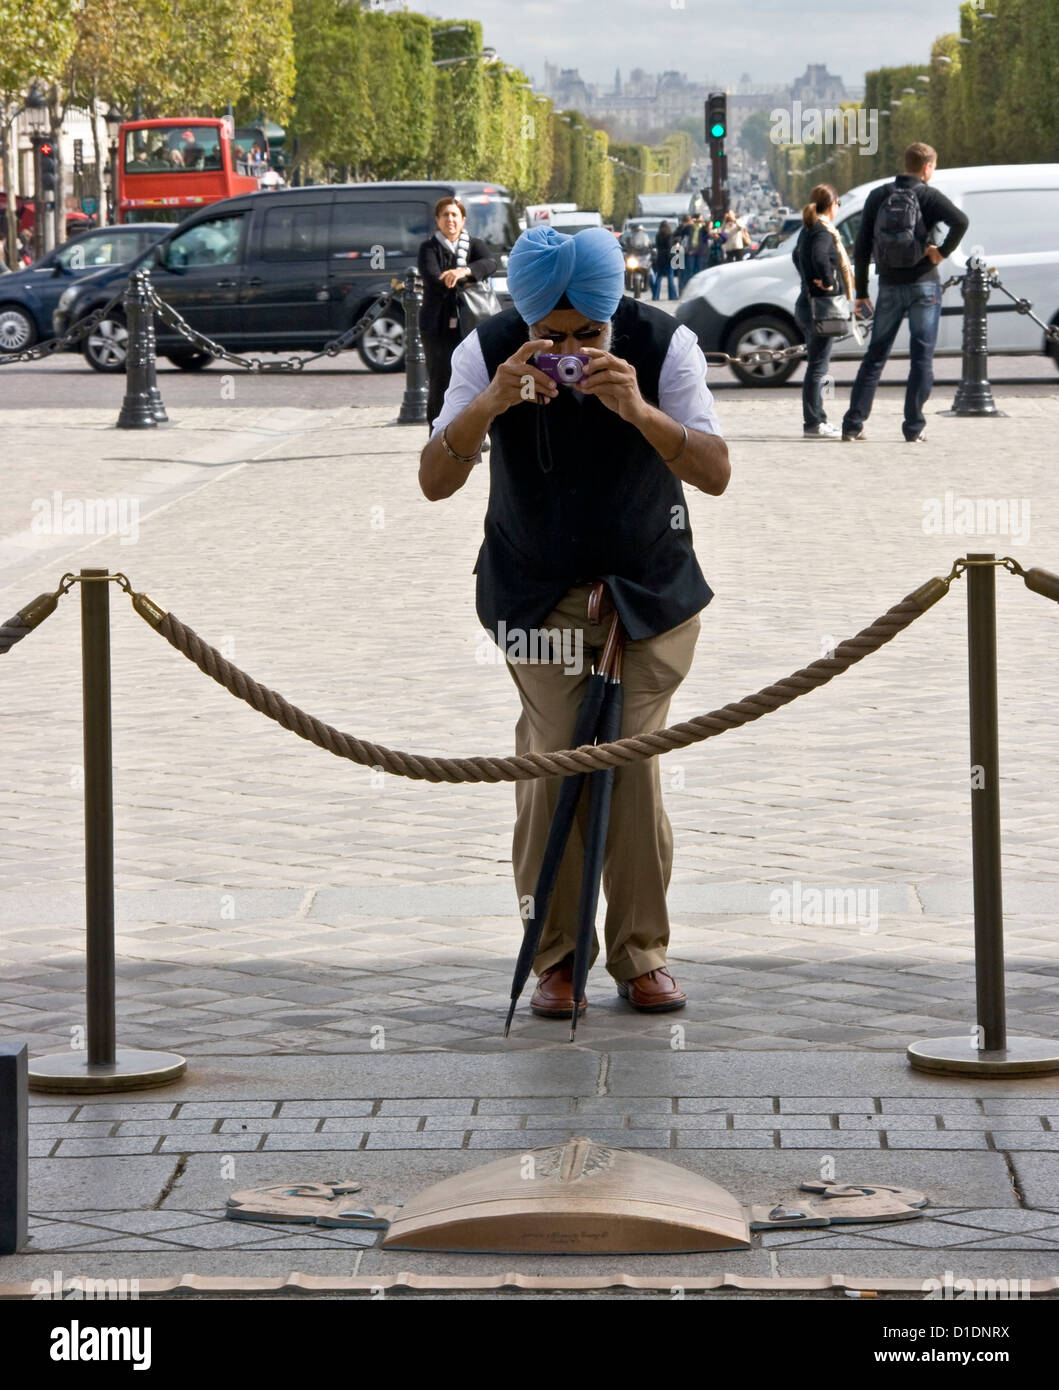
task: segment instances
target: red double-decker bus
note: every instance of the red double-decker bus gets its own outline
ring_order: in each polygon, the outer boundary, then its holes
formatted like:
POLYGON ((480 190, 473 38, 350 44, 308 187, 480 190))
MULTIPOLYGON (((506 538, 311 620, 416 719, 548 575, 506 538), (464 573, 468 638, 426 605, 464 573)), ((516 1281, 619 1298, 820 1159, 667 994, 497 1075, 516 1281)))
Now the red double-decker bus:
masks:
POLYGON ((224 118, 186 117, 130 121, 120 125, 118 143, 116 215, 118 223, 179 221, 194 209, 240 193, 258 191, 267 165, 250 150, 233 143, 231 124, 224 118))

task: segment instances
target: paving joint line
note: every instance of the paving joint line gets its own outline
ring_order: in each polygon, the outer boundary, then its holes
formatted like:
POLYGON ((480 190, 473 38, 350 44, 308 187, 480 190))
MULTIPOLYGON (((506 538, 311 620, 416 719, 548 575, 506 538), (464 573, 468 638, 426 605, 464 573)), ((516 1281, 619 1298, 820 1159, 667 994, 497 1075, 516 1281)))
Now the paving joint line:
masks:
POLYGON ((152 1206, 151 1210, 161 1210, 164 1202, 172 1192, 176 1184, 186 1169, 190 1155, 183 1154, 178 1156, 174 1169, 158 1197, 152 1206))

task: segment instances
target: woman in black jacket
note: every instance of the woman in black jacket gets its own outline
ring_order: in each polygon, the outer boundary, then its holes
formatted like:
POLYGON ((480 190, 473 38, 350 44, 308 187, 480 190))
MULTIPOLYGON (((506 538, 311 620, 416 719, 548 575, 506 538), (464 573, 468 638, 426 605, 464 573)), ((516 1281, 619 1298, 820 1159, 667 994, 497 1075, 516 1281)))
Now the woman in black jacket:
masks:
POLYGON ((452 351, 460 340, 458 286, 462 281, 483 282, 496 272, 499 264, 484 241, 469 236, 465 229, 466 209, 458 199, 450 195, 438 201, 434 209, 437 231, 419 246, 418 269, 424 284, 419 320, 429 381, 427 411, 429 425, 439 414, 450 379, 452 351))
POLYGON ((828 369, 834 338, 815 334, 813 329, 812 300, 819 297, 853 296, 852 270, 833 220, 838 208, 837 192, 829 185, 819 185, 813 189, 810 202, 802 210, 803 227, 791 257, 801 277, 801 289, 795 308, 795 317, 808 349, 807 363, 802 394, 804 435, 808 438, 838 438, 842 433, 837 426, 828 423, 822 397, 822 385, 828 369))

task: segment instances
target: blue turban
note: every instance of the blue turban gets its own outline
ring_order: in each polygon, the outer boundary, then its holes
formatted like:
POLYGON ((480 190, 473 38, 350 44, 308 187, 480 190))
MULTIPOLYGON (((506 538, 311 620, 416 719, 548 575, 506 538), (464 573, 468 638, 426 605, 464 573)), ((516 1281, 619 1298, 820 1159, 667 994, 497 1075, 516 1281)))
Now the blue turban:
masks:
POLYGON ((538 224, 521 234, 510 253, 507 270, 508 289, 521 316, 528 325, 544 320, 565 293, 570 303, 590 320, 604 323, 611 319, 623 294, 625 270, 624 255, 614 234, 603 227, 586 228, 571 237, 550 226, 538 224))

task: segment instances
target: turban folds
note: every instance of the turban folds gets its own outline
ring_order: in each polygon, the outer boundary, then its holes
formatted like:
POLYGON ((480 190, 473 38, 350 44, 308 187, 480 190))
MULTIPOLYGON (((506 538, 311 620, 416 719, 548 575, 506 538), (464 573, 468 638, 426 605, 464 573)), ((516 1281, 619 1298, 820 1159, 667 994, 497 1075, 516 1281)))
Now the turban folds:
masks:
POLYGON ((616 237, 604 227, 587 228, 572 236, 563 234, 551 226, 533 226, 520 235, 509 255, 507 271, 508 288, 519 314, 529 326, 545 318, 565 293, 570 303, 589 319, 603 323, 611 319, 623 294, 625 269, 624 256, 616 237))

